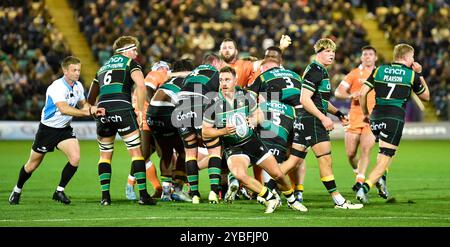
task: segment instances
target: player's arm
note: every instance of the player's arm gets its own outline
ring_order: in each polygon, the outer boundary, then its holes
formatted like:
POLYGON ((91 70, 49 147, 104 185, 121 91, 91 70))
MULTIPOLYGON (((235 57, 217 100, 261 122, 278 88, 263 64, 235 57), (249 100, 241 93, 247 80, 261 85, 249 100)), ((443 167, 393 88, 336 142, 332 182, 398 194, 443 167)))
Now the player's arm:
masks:
POLYGON ((335 91, 334 95, 335 95, 336 98, 341 99, 351 99, 359 97, 359 95, 355 94, 350 94, 349 90, 350 88, 350 86, 346 80, 342 80, 341 82, 335 91))
POLYGON ((347 116, 336 108, 331 102, 328 102, 328 113, 330 113, 334 115, 341 121, 342 125, 343 125, 345 126, 349 124, 349 121, 347 116))
POLYGON ((214 127, 214 124, 212 124, 206 121, 203 121, 202 126, 202 138, 205 139, 211 139, 230 134, 234 134, 236 130, 236 127, 231 125, 229 125, 227 124, 225 128, 218 129, 214 127))
POLYGON ((97 98, 99 94, 100 88, 98 82, 97 75, 92 82, 90 86, 90 88, 88 94, 87 100, 90 105, 96 105, 97 98))
POLYGON ((366 84, 362 85, 360 92, 360 97, 359 99, 363 114, 365 118, 364 121, 367 122, 368 122, 369 116, 369 111, 367 105, 367 96, 369 92, 374 88, 369 86, 371 85, 366 84))
POLYGON ((412 67, 412 69, 416 72, 415 79, 413 86, 413 90, 422 101, 429 101, 430 99, 430 95, 428 86, 424 78, 421 73, 422 73, 422 67, 419 63, 415 62, 413 62, 412 67), (419 83, 416 82, 419 81, 419 83))
POLYGON ((192 72, 190 71, 181 71, 177 72, 172 72, 168 74, 169 79, 175 77, 186 77, 192 72))
POLYGON ((367 96, 370 91, 373 90, 374 86, 374 76, 378 71, 379 68, 373 70, 371 74, 367 79, 362 86, 360 90, 360 95, 359 100, 362 111, 364 116, 364 120, 365 122, 369 122, 369 111, 367 105, 367 96))
POLYGON ((97 106, 91 106, 86 100, 82 100, 78 103, 83 107, 80 109, 78 109, 69 105, 66 101, 60 101, 55 103, 56 106, 61 113, 65 115, 71 115, 69 116, 79 117, 90 116, 95 114, 96 116, 100 116, 105 114, 105 109, 103 108, 97 108, 97 106))

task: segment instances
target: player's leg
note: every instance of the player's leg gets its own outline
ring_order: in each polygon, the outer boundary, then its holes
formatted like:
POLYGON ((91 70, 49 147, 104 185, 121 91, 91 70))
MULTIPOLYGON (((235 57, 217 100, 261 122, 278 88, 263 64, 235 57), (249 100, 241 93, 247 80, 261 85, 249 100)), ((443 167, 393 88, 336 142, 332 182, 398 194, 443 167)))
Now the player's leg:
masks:
POLYGON ((32 149, 31 149, 29 157, 25 165, 21 167, 16 185, 14 187, 9 198, 9 202, 11 205, 18 204, 19 204, 20 198, 21 192, 22 194, 22 189, 25 183, 31 176, 33 172, 33 171, 37 169, 41 163, 45 155, 45 153, 41 153, 37 152, 32 149))
POLYGON ((101 187, 102 195, 101 205, 107 206, 111 204, 110 190, 111 176, 112 172, 111 161, 113 156, 114 146, 115 134, 114 136, 104 137, 98 136, 97 139, 100 150, 100 157, 98 163, 98 173, 101 187))
POLYGON ((162 195, 161 197, 162 201, 171 201, 171 191, 173 184, 172 178, 173 176, 173 148, 174 148, 172 144, 174 141, 172 137, 160 135, 155 136, 156 143, 161 150, 160 169, 161 178, 162 184, 162 195))
POLYGON ((155 205, 156 201, 152 198, 150 196, 147 191, 146 180, 146 170, 144 156, 143 158, 140 143, 140 134, 138 128, 130 133, 124 134, 121 136, 124 142, 132 161, 131 165, 133 166, 134 174, 133 174, 136 179, 136 181, 140 197, 138 203, 141 205, 155 205))
POLYGON ((250 159, 247 155, 243 154, 232 154, 228 156, 227 163, 230 171, 239 182, 244 186, 252 191, 256 193, 263 198, 264 198, 266 207, 265 213, 273 213, 277 207, 279 203, 279 199, 274 195, 272 193, 268 188, 264 186, 257 180, 253 177, 248 175, 248 167, 250 163, 250 159))
POLYGON ((375 137, 370 130, 368 126, 362 130, 360 137, 360 151, 361 149, 360 157, 358 163, 358 174, 356 179, 356 183, 363 184, 365 180, 365 175, 370 162, 370 156, 373 145, 374 147, 375 141, 375 137))
POLYGON ((370 190, 375 183, 384 175, 386 170, 387 170, 398 147, 395 145, 384 141, 384 140, 380 139, 379 144, 379 152, 377 156, 377 163, 362 186, 356 193, 357 199, 364 203, 368 203, 367 195, 370 190))
POLYGON ((345 133, 345 143, 346 155, 356 177, 357 174, 358 176, 358 163, 359 161, 357 155, 358 150, 358 146, 360 142, 360 134, 349 130, 348 129, 345 133))
POLYGON ((293 184, 294 193, 296 198, 299 202, 303 202, 304 182, 305 177, 306 173, 306 162, 303 160, 300 165, 296 168, 293 169, 289 174, 291 181, 292 186, 293 184))
POLYGON ((162 193, 162 187, 157 174, 156 168, 152 162, 150 158, 153 153, 154 153, 155 149, 155 145, 153 137, 151 132, 148 127, 141 130, 141 146, 142 154, 146 163, 146 177, 151 183, 155 191, 152 197, 157 198, 161 197, 162 193))
POLYGON ((218 198, 220 187, 221 171, 222 159, 222 150, 220 140, 220 138, 213 139, 203 140, 207 148, 209 156, 208 165, 208 170, 210 185, 210 192, 208 198, 209 202, 213 204, 218 204, 218 198))
POLYGON ((318 161, 319 165, 319 171, 322 182, 327 190, 330 194, 337 208, 346 209, 357 209, 362 208, 362 204, 353 204, 345 199, 338 191, 332 169, 331 145, 331 141, 324 141, 316 143, 311 147, 318 161))
POLYGON ((190 188, 190 195, 192 198, 192 203, 196 204, 200 203, 200 194, 198 190, 198 177, 199 169, 197 163, 197 159, 198 141, 196 133, 193 130, 188 132, 182 132, 180 133, 182 137, 186 155, 185 162, 186 172, 188 181, 190 188))
POLYGON ((57 146, 59 149, 65 154, 68 159, 68 161, 65 165, 63 169, 61 174, 61 178, 58 187, 53 195, 53 199, 57 201, 61 202, 65 204, 71 204, 69 198, 65 195, 64 190, 66 186, 74 175, 78 168, 80 157, 80 148, 78 140, 75 138, 72 138, 61 141, 57 146))

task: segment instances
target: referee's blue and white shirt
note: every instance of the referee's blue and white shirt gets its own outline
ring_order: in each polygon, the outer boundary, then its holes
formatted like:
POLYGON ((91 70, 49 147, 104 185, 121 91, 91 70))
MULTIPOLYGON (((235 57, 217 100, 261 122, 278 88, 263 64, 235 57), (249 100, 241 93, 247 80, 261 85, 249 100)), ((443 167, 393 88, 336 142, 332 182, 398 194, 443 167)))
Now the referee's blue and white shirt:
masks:
POLYGON ((47 88, 46 95, 46 102, 41 114, 41 123, 49 127, 56 128, 63 128, 69 126, 71 121, 73 117, 71 116, 62 114, 56 106, 56 102, 66 101, 70 107, 76 107, 77 103, 82 100, 85 100, 84 91, 82 84, 78 80, 72 87, 63 77, 56 80, 47 88))

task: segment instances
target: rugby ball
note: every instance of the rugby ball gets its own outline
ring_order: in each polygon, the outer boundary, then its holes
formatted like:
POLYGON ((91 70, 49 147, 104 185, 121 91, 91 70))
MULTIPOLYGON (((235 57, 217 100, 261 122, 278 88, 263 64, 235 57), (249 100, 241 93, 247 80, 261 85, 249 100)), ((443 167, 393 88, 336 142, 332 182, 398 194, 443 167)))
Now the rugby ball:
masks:
POLYGON ((234 114, 230 116, 229 121, 230 124, 235 126, 236 128, 236 135, 242 138, 246 136, 248 134, 249 130, 249 129, 246 118, 242 114, 238 113, 234 113, 234 114))

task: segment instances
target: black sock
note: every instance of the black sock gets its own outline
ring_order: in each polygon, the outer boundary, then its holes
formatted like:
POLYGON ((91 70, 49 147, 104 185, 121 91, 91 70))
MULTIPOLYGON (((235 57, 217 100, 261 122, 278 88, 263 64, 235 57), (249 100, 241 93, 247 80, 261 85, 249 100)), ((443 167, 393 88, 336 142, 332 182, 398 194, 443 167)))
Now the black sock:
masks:
POLYGON ((140 197, 149 197, 146 187, 146 173, 145 162, 142 158, 137 160, 133 160, 132 162, 132 166, 134 171, 134 174, 133 174, 136 179, 137 185, 137 187, 139 191, 140 197))
POLYGON ((267 183, 267 186, 270 191, 271 191, 277 187, 277 183, 274 179, 270 179, 267 183))
POLYGON ((211 189, 213 191, 217 194, 219 193, 221 174, 221 162, 222 162, 220 157, 219 157, 214 156, 209 158, 208 167, 208 171, 211 189))
POLYGON ((322 181, 328 192, 331 193, 337 191, 337 187, 334 179, 327 181, 322 181))
POLYGON ((102 162, 98 164, 98 172, 100 180, 102 193, 102 198, 105 199, 110 199, 110 192, 109 194, 110 186, 111 175, 112 171, 110 163, 102 162))
POLYGON ((362 186, 364 193, 368 193, 370 190, 370 186, 365 182, 362 186))
POLYGON ((130 171, 129 175, 130 175, 134 177, 134 173, 135 173, 133 164, 130 169, 130 171))
POLYGON ((59 186, 65 188, 68 183, 71 179, 75 173, 77 171, 78 167, 73 166, 69 163, 71 162, 67 162, 67 163, 63 169, 62 171, 61 178, 59 184, 59 186))
POLYGON ((20 189, 22 189, 23 186, 26 181, 31 177, 32 173, 27 173, 24 168, 24 166, 23 165, 19 173, 18 181, 16 186, 20 189))
POLYGON ((197 160, 193 159, 186 162, 186 170, 188 182, 190 187, 191 193, 192 196, 196 195, 199 196, 198 187, 198 169, 197 160))

